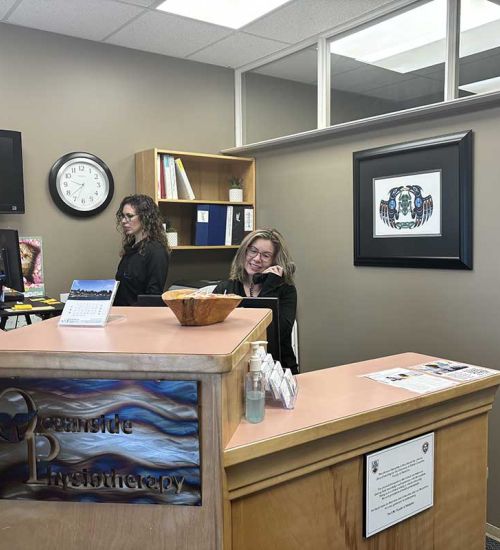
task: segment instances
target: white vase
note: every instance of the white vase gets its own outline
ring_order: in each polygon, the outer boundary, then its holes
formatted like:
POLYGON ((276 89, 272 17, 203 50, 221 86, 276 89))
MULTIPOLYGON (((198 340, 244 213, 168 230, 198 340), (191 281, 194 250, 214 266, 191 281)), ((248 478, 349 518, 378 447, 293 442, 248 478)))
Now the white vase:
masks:
POLYGON ((170 247, 174 247, 178 246, 178 233, 176 232, 167 232, 167 240, 170 247))
POLYGON ((230 188, 229 191, 229 201, 232 202, 243 202, 243 189, 235 188, 230 188))

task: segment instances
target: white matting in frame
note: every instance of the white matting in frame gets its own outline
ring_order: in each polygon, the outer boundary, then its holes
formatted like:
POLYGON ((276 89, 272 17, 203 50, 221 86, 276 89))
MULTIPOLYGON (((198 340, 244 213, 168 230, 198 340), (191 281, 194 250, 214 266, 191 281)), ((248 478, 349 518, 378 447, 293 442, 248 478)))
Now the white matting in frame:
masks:
POLYGON ((373 178, 373 237, 424 237, 441 236, 441 170, 430 171, 377 178, 373 178))

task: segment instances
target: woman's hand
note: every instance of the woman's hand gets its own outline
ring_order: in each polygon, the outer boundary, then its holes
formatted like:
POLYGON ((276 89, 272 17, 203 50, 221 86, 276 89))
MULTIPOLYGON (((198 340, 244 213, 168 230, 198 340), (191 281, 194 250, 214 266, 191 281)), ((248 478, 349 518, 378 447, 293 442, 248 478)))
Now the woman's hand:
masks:
POLYGON ((273 265, 275 266, 271 266, 263 271, 262 274, 271 273, 272 273, 280 277, 282 277, 283 273, 283 269, 282 267, 278 265, 273 265))

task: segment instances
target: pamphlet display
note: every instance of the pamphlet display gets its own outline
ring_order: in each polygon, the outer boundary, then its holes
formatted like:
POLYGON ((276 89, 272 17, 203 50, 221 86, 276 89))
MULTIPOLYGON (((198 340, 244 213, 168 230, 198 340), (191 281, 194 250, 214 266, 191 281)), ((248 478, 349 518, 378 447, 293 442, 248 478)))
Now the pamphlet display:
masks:
POLYGON ((434 480, 434 433, 429 433, 408 441, 365 455, 365 537, 369 537, 383 530, 415 515, 433 506, 434 480))
POLYGON ((60 326, 104 326, 107 321, 109 313, 115 297, 119 282, 114 280, 74 280, 68 298, 63 310, 59 323, 60 326))

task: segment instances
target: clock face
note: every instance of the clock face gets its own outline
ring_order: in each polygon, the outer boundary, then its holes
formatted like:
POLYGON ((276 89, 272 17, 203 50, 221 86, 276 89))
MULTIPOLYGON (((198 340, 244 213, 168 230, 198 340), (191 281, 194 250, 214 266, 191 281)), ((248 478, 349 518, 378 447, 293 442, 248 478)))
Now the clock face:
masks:
POLYGON ((49 177, 49 186, 52 197, 59 208, 69 214, 82 217, 96 214, 102 211, 110 203, 114 190, 113 179, 107 166, 99 158, 87 153, 70 153, 60 158, 52 167, 49 177))

